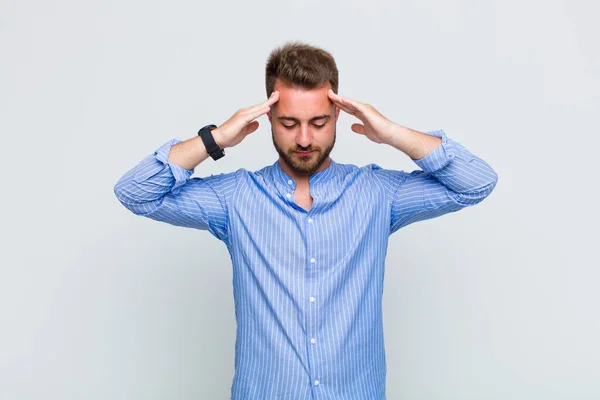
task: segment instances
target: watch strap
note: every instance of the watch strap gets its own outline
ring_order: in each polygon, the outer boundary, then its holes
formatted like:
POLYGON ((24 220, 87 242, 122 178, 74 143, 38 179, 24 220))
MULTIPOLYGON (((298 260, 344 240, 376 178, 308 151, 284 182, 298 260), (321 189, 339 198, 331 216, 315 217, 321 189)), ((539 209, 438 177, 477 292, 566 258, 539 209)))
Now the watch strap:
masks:
POLYGON ((222 158, 225 154, 224 150, 217 144, 210 130, 217 128, 217 126, 213 124, 205 126, 199 130, 198 134, 201 138, 206 149, 209 155, 215 160, 222 158))

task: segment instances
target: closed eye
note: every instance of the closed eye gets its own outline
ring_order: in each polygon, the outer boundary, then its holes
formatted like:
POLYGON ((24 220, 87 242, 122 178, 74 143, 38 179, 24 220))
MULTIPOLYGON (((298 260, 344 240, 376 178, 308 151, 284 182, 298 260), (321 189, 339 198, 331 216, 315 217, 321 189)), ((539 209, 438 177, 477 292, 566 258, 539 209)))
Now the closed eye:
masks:
MULTIPOLYGON (((292 125, 283 125, 284 127, 288 129, 292 129, 298 125, 296 124, 292 125)), ((324 127, 327 124, 320 124, 322 125, 317 124, 313 124, 313 126, 319 129, 324 127)))

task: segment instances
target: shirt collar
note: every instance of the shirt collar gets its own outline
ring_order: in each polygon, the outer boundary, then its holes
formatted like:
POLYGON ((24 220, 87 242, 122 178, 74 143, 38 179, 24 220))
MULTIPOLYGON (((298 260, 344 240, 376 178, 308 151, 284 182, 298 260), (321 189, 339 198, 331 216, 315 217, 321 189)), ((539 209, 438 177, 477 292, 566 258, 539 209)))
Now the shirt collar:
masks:
MULTIPOLYGON (((309 178, 309 185, 311 186, 326 182, 333 178, 336 174, 339 168, 337 163, 330 157, 330 162, 329 166, 325 169, 316 173, 312 174, 309 178)), ((272 165, 273 169, 275 178, 277 182, 284 186, 291 187, 291 185, 296 186, 295 180, 290 176, 282 170, 279 164, 279 159, 272 165)))

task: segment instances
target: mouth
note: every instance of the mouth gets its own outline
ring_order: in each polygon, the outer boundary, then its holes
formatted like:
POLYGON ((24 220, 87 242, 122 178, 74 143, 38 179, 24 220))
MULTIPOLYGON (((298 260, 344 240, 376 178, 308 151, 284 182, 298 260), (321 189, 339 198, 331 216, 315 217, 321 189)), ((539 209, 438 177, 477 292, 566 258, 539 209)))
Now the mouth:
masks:
POLYGON ((305 152, 295 152, 297 155, 302 156, 306 156, 310 155, 315 151, 307 151, 305 152))

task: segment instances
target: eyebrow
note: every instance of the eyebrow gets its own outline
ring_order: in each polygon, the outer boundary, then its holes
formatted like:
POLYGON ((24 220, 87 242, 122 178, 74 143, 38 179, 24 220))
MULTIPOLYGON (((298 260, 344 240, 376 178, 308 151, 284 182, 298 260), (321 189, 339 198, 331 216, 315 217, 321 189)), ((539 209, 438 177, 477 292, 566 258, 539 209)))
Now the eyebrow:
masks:
MULTIPOLYGON (((286 120, 296 122, 300 122, 298 119, 290 116, 280 116, 276 118, 281 121, 286 120)), ((330 115, 326 114, 324 115, 322 115, 316 116, 310 119, 310 122, 317 120, 324 119, 329 119, 330 117, 330 115)))

